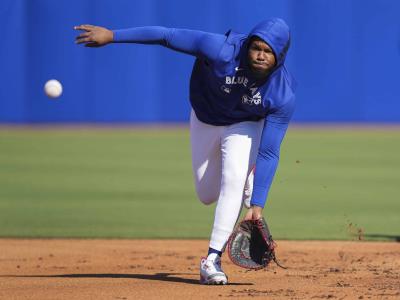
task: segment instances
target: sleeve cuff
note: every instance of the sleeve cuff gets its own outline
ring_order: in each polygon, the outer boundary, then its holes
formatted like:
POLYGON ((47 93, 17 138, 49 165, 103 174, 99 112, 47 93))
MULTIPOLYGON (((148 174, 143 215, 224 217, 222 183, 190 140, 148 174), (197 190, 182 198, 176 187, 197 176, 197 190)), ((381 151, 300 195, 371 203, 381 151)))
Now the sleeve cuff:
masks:
POLYGON ((267 193, 266 188, 262 187, 257 187, 255 186, 253 191, 251 201, 250 200, 250 205, 255 205, 264 208, 267 196, 267 193))
POLYGON ((116 43, 121 41, 121 30, 112 30, 113 34, 113 41, 111 42, 116 42, 116 43))

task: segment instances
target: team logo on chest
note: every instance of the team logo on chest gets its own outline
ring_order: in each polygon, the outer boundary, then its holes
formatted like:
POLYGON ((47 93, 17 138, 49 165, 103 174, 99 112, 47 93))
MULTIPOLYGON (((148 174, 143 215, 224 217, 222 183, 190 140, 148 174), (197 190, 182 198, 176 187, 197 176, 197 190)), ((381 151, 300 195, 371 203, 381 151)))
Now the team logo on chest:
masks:
POLYGON ((258 90, 258 87, 253 87, 249 89, 249 93, 243 95, 242 98, 242 102, 243 104, 252 105, 257 105, 261 104, 262 96, 261 98, 261 94, 258 90))
POLYGON ((253 83, 248 89, 249 80, 247 77, 243 76, 226 76, 225 79, 225 84, 221 86, 221 90, 227 94, 230 94, 232 91, 232 87, 235 86, 241 86, 245 87, 247 91, 241 96, 242 103, 248 105, 260 105, 262 101, 262 97, 260 92, 258 91, 258 87, 256 87, 253 83))

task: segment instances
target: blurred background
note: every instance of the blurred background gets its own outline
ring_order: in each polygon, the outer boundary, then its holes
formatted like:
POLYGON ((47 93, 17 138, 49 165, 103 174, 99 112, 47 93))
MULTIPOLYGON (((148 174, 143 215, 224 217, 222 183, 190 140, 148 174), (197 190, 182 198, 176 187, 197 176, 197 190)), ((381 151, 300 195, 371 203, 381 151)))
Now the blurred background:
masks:
POLYGON ((292 46, 289 52, 287 65, 299 83, 297 92, 298 106, 293 121, 303 122, 400 122, 400 104, 398 90, 400 82, 400 2, 395 0, 291 0, 217 1, 151 0, 143 1, 121 0, 2 0, 0 6, 0 23, 3 29, 3 35, 0 51, 1 79, 0 100, 0 123, 78 122, 93 123, 102 122, 187 122, 189 113, 188 88, 193 58, 159 47, 128 44, 118 44, 99 49, 89 49, 73 44, 76 33, 72 26, 86 23, 100 25, 113 29, 152 25, 203 30, 222 34, 231 29, 238 32, 249 32, 254 25, 263 19, 276 16, 286 20, 292 31, 292 46), (43 92, 43 84, 52 77, 60 80, 64 86, 62 101, 55 103, 47 100, 43 92))
POLYGON ((292 44, 286 63, 298 82, 297 109, 283 146, 280 166, 265 210, 277 238, 300 239, 343 239, 356 238, 400 240, 399 196, 400 168, 400 73, 400 0, 255 0, 251 1, 117 0, 0 0, 0 24, 3 29, 0 54, 0 236, 25 237, 207 237, 212 224, 214 207, 204 207, 198 203, 191 178, 190 148, 187 125, 190 108, 188 99, 189 81, 194 58, 161 47, 130 44, 113 44, 103 48, 86 48, 75 44, 75 25, 92 24, 114 29, 152 25, 201 30, 224 34, 230 29, 246 33, 258 22, 269 17, 280 17, 286 20, 292 31, 292 44), (45 81, 58 78, 65 90, 58 100, 49 100, 42 91, 45 81), (144 226, 150 213, 156 213, 159 221, 151 228, 144 226))

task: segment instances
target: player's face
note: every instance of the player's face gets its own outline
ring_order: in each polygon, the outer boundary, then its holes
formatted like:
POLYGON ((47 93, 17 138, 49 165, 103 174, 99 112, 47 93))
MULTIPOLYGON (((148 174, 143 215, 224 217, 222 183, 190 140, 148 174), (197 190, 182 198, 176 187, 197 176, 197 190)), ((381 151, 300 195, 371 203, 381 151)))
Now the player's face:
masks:
POLYGON ((248 55, 248 63, 250 68, 256 77, 261 78, 266 77, 270 71, 275 65, 276 61, 274 54, 270 46, 261 39, 255 37, 251 41, 249 46, 248 55))

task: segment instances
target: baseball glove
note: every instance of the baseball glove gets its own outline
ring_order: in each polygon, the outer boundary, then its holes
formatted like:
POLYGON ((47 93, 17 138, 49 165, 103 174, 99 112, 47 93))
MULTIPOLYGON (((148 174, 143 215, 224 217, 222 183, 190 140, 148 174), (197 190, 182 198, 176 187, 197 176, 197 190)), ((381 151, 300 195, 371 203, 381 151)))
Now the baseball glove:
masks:
POLYGON ((285 268, 276 259, 274 250, 276 246, 269 231, 267 224, 264 218, 257 220, 245 220, 239 223, 229 238, 227 245, 228 254, 232 262, 241 267, 248 269, 258 270, 267 267, 270 262, 273 261, 280 267, 285 268))

